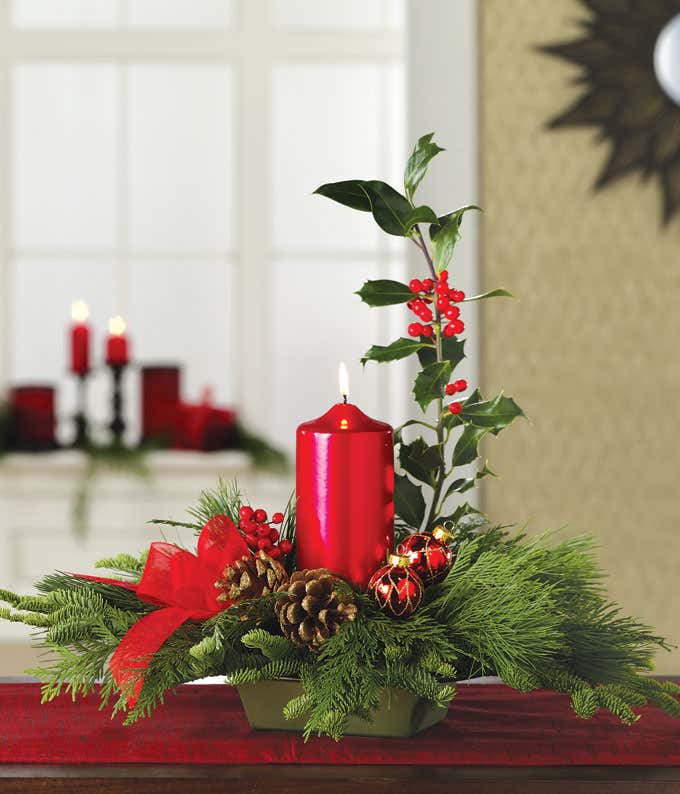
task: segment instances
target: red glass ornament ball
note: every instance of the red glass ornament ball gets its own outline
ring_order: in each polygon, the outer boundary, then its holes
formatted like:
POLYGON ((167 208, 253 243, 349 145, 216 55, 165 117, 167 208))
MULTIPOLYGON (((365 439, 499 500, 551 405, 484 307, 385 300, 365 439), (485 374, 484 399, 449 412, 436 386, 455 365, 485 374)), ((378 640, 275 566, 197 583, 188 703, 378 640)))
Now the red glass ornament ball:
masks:
POLYGON ((408 558, 410 567, 418 574, 425 586, 437 583, 443 580, 451 567, 453 560, 453 553, 446 543, 436 538, 431 533, 417 533, 409 536, 397 546, 397 554, 408 558))
POLYGON ((413 614, 422 601, 424 588, 422 581, 418 575, 409 565, 408 558, 390 554, 389 564, 378 569, 373 575, 369 581, 367 589, 369 594, 384 613, 395 618, 406 618, 413 614))

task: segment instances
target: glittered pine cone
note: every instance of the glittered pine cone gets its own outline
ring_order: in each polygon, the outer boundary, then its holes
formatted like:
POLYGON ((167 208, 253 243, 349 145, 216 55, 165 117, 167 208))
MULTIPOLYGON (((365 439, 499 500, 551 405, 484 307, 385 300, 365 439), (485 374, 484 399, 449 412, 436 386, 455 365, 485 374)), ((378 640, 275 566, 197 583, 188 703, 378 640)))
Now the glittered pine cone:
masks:
POLYGON ((357 612, 354 594, 349 585, 325 569, 311 569, 293 572, 288 584, 280 588, 275 608, 283 634, 294 644, 300 647, 306 647, 313 651, 318 651, 323 643, 336 633, 342 623, 354 620, 357 612))
POLYGON ((263 550, 259 550, 255 555, 248 554, 226 567, 223 573, 223 578, 216 582, 216 586, 222 590, 219 600, 236 600, 255 598, 265 594, 272 593, 288 582, 288 576, 283 565, 267 555, 263 550))

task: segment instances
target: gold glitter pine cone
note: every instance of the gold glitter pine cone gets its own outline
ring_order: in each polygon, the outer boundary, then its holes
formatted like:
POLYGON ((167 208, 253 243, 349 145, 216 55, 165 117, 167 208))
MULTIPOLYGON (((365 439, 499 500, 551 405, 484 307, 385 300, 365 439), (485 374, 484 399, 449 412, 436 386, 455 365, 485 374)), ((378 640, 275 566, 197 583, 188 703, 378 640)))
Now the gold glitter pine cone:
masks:
POLYGON ((335 634, 344 622, 354 620, 357 612, 354 594, 349 585, 325 569, 310 569, 294 572, 287 585, 280 588, 275 608, 283 634, 295 645, 308 648, 313 651, 318 651, 325 641, 335 634))
POLYGON ((254 598, 274 592, 288 582, 288 576, 283 565, 266 554, 263 550, 259 550, 255 555, 247 555, 224 568, 223 578, 216 582, 216 586, 223 591, 218 600, 230 600, 235 601, 254 598))

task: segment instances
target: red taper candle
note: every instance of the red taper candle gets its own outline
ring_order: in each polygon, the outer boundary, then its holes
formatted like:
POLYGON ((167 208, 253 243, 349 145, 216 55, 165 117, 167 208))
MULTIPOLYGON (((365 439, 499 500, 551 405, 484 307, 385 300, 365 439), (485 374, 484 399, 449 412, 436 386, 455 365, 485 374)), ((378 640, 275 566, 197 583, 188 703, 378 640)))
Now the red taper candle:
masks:
POLYGON ((72 305, 72 323, 70 336, 71 346, 71 371, 79 376, 83 376, 87 375, 90 369, 89 355, 90 341, 90 331, 87 321, 89 314, 87 304, 82 301, 75 301, 72 305))
POLYGON ((296 483, 297 507, 296 524, 297 568, 302 569, 324 567, 363 589, 377 568, 383 565, 393 543, 394 494, 393 434, 391 425, 370 418, 356 406, 346 402, 348 389, 342 384, 341 389, 345 402, 334 405, 327 413, 317 419, 301 424, 297 430, 296 483))
POLYGON ((109 335, 106 347, 106 363, 110 366, 125 366, 128 362, 128 341, 125 335, 126 326, 124 320, 120 317, 112 317, 109 322, 109 335))

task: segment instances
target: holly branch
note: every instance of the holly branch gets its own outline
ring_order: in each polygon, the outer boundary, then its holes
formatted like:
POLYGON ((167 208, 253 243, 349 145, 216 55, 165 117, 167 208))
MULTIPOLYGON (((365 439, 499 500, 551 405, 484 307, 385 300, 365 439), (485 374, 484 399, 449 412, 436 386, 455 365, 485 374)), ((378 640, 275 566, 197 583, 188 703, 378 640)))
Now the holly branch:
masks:
POLYGON ((484 462, 471 476, 456 476, 457 470, 476 462, 480 458, 479 444, 486 435, 495 435, 524 413, 515 401, 501 393, 486 401, 477 387, 463 400, 455 399, 445 406, 445 398, 466 392, 469 384, 463 379, 452 380, 453 373, 465 358, 461 304, 493 297, 511 297, 510 292, 501 288, 470 297, 450 284, 453 258, 465 213, 481 208, 471 204, 439 216, 430 206, 416 204, 415 195, 432 159, 444 150, 433 141, 434 132, 418 140, 405 166, 403 194, 382 181, 349 180, 321 185, 315 192, 353 209, 370 213, 383 232, 410 240, 421 251, 424 262, 424 277, 414 277, 408 284, 386 279, 366 281, 357 294, 370 307, 404 304, 420 319, 408 325, 408 337, 401 337, 387 346, 373 345, 362 358, 362 363, 395 361, 416 355, 420 365, 413 387, 414 398, 424 414, 435 404, 436 415, 431 422, 420 418, 409 420, 395 431, 395 450, 402 473, 395 477, 395 513, 404 526, 426 530, 441 522, 459 523, 464 516, 478 512, 467 503, 462 503, 449 513, 446 502, 471 490, 481 478, 494 474, 484 462), (406 430, 415 426, 430 437, 431 444, 422 434, 408 442, 404 436, 406 430), (426 226, 429 244, 420 227, 426 226), (455 442, 451 451, 448 446, 455 433, 455 442), (430 492, 426 499, 424 488, 430 492))

